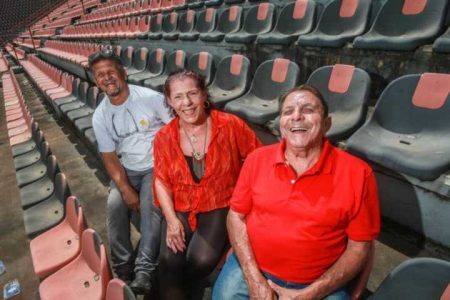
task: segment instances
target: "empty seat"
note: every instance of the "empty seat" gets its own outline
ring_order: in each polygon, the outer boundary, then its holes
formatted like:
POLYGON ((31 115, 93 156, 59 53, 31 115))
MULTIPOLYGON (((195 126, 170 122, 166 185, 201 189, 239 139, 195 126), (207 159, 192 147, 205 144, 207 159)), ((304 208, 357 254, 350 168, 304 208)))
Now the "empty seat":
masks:
POLYGON ((433 45, 433 50, 436 52, 442 52, 446 53, 450 52, 450 26, 445 33, 443 35, 436 39, 433 45))
POLYGON ((351 41, 355 37, 361 34, 366 30, 371 4, 371 0, 334 0, 326 5, 322 14, 314 31, 308 34, 299 36, 298 44, 304 46, 333 47, 341 47, 347 42, 351 41))
POLYGON ((363 70, 350 65, 325 66, 317 69, 310 76, 307 82, 318 89, 323 96, 328 106, 330 115, 332 119, 332 125, 326 135, 331 141, 335 142, 346 139, 358 129, 364 122, 367 111, 371 84, 371 80, 368 74, 363 70))
POLYGON ((19 188, 34 182, 44 177, 50 170, 47 169, 47 166, 52 165, 47 161, 53 156, 45 156, 36 163, 26 168, 16 171, 16 176, 17 184, 19 188))
POLYGON ((434 180, 450 168, 450 122, 448 117, 450 113, 450 74, 425 73, 419 74, 405 75, 391 82, 382 93, 377 103, 373 114, 368 122, 353 135, 349 138, 347 148, 350 152, 398 172, 412 176, 422 180, 434 180))
POLYGON ((16 171, 17 171, 30 166, 36 163, 40 160, 45 161, 47 156, 51 154, 50 148, 48 143, 44 141, 42 143, 38 145, 35 149, 24 154, 16 157, 13 160, 16 171))
POLYGON ((167 78, 171 73, 181 69, 185 68, 187 59, 186 60, 187 54, 182 50, 176 50, 169 55, 167 59, 166 66, 162 74, 158 76, 143 81, 143 86, 150 88, 154 90, 161 91, 167 78))
POLYGON ((55 178, 55 193, 48 199, 29 208, 23 212, 23 217, 26 233, 29 238, 33 238, 39 234, 59 224, 65 215, 64 208, 66 200, 70 195, 70 191, 64 173, 58 173, 55 178))
POLYGON ((188 32, 178 34, 180 40, 187 40, 192 41, 198 39, 200 34, 203 34, 211 32, 215 29, 216 23, 216 8, 208 8, 198 13, 198 16, 196 22, 195 30, 188 32))
POLYGON ((165 51, 160 48, 154 50, 148 55, 147 64, 144 71, 137 74, 132 75, 128 76, 128 81, 129 83, 141 85, 145 80, 154 77, 161 75, 164 69, 165 65, 165 51))
POLYGON ((78 109, 84 106, 87 100, 87 95, 89 88, 90 87, 88 82, 82 82, 80 85, 77 99, 74 101, 59 106, 59 110, 63 113, 62 114, 66 115, 69 111, 78 109))
POLYGON ((176 32, 178 24, 178 14, 175 12, 170 12, 172 13, 166 15, 163 20, 162 27, 162 38, 170 40, 174 37, 173 33, 176 32))
POLYGON ((243 28, 239 32, 227 34, 225 37, 225 41, 229 43, 251 43, 255 41, 259 34, 267 33, 272 29, 273 23, 273 17, 275 8, 273 4, 267 3, 262 3, 252 7, 246 12, 244 20, 243 28))
POLYGON ((276 59, 263 62, 257 69, 254 75, 252 83, 248 92, 243 96, 226 104, 224 110, 234 113, 255 124, 264 124, 268 121, 274 119, 278 113, 278 100, 279 96, 296 85, 298 81, 299 73, 299 67, 293 61, 281 58, 276 59))
POLYGON ((215 72, 215 68, 214 59, 210 53, 206 52, 200 52, 191 56, 188 63, 188 69, 191 70, 204 77, 206 85, 209 85, 214 76, 215 72))
POLYGON ((131 46, 126 47, 128 48, 122 49, 120 56, 120 59, 122 64, 124 68, 128 70, 132 65, 133 64, 133 60, 134 48, 131 46))
POLYGON ((221 12, 218 18, 218 24, 216 30, 209 32, 201 33, 199 39, 203 41, 210 42, 218 42, 222 41, 225 35, 230 34, 236 33, 240 30, 242 21, 242 7, 238 6, 232 6, 227 9, 221 12))
POLYGON ((95 134, 93 128, 90 128, 86 130, 85 129, 84 136, 91 145, 93 147, 96 149, 97 149, 97 144, 95 134))
POLYGON ((386 277, 378 288, 369 298, 370 300, 417 299, 438 299, 445 300, 449 299, 450 293, 450 262, 443 260, 432 258, 423 257, 419 258, 415 258, 405 261, 398 266, 386 277))
POLYGON ((139 21, 138 28, 138 32, 136 36, 140 39, 146 39, 148 36, 148 32, 150 29, 150 22, 151 16, 149 15, 145 15, 147 16, 141 16, 141 18, 139 21))
POLYGON ((158 13, 160 14, 153 15, 151 16, 150 25, 150 30, 147 35, 148 38, 154 40, 161 39, 162 35, 161 28, 162 30, 162 23, 163 17, 162 13, 158 13))
POLYGON ((440 30, 446 13, 447 1, 408 0, 401 1, 395 0, 388 0, 380 10, 372 27, 366 34, 355 38, 353 44, 355 48, 408 51, 413 50, 422 45, 433 41, 440 30))
POLYGON ((12 153, 13 157, 16 157, 21 155, 32 151, 38 147, 36 146, 41 144, 43 140, 43 135, 42 131, 39 130, 38 123, 33 121, 31 129, 31 134, 32 134, 31 138, 27 140, 13 146, 11 148, 12 153))
POLYGON ((59 107, 60 106, 64 104, 72 102, 76 100, 77 99, 80 88, 81 80, 80 78, 74 78, 72 82, 72 90, 71 95, 62 98, 54 99, 52 102, 55 112, 60 112, 59 107))
POLYGON ((205 0, 189 0, 188 7, 190 9, 199 9, 203 7, 204 5, 205 0))
POLYGON ((134 300, 136 299, 134 294, 130 288, 130 287, 126 285, 123 281, 117 278, 116 278, 114 279, 113 279, 108 283, 106 295, 106 300, 134 300))
POLYGON ((227 102, 233 99, 235 99, 243 95, 247 88, 249 81, 250 60, 246 57, 235 53, 234 55, 225 57, 218 64, 216 74, 212 83, 208 88, 208 90, 210 97, 210 101, 217 107, 222 109, 227 102))
POLYGON ((315 2, 311 0, 295 0, 297 1, 286 4, 282 9, 278 17, 274 30, 268 33, 262 34, 257 37, 256 43, 263 44, 272 44, 287 45, 297 40, 299 35, 309 33, 313 28, 316 6, 315 2))
POLYGON ((58 271, 44 280, 39 287, 39 293, 42 300, 65 299, 65 300, 80 299, 101 300, 105 298, 107 285, 111 277, 108 261, 104 244, 103 244, 99 235, 92 229, 87 229, 82 233, 81 248, 81 252, 74 260, 58 271))
POLYGON ((204 3, 205 6, 208 7, 213 7, 222 5, 223 1, 224 0, 206 0, 204 3))
MULTIPOLYGON (((92 124, 92 120, 93 114, 89 114, 89 115, 78 119, 74 121, 74 123, 75 127, 82 137, 84 135, 84 131, 88 129, 93 127, 92 124)), ((95 103, 92 103, 92 105, 95 105, 94 109, 102 102, 105 97, 105 95, 103 92, 98 95, 95 103)))
POLYGON ((193 10, 187 10, 180 15, 178 23, 178 30, 174 32, 168 33, 164 33, 162 37, 166 40, 174 40, 178 39, 179 35, 179 34, 183 34, 190 33, 194 30, 195 22, 195 11, 193 10))
POLYGON ((127 74, 128 76, 136 74, 144 71, 147 63, 148 54, 148 50, 145 46, 135 50, 133 54, 132 62, 133 62, 131 66, 129 66, 127 70, 127 74))
POLYGON ((41 279, 50 275, 73 260, 80 253, 81 247, 81 236, 86 226, 82 208, 78 200, 73 195, 67 199, 66 206, 66 215, 64 219, 60 224, 31 240, 30 245, 30 249, 34 271, 41 279))
POLYGON ((76 120, 93 114, 95 109, 97 105, 97 98, 99 94, 99 90, 97 86, 94 86, 89 88, 87 97, 86 102, 86 104, 78 109, 70 111, 67 113, 67 117, 72 123, 76 120))

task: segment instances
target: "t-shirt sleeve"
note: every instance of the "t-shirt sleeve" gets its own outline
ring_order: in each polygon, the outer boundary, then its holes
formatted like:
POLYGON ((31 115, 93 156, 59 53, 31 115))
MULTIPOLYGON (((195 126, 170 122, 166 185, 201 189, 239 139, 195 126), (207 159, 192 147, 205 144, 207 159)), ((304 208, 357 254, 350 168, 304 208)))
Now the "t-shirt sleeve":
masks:
POLYGON ((244 163, 242 168, 237 182, 232 196, 230 202, 230 208, 234 211, 246 215, 251 211, 252 207, 252 177, 253 171, 254 159, 250 156, 244 163))
MULTIPOLYGON (((171 164, 169 160, 169 155, 167 152, 170 147, 171 146, 166 144, 167 139, 163 138, 159 132, 154 139, 154 166, 153 187, 153 191, 155 191, 155 182, 157 178, 168 190, 172 189, 172 185, 170 179, 169 172, 170 168, 169 167, 171 164)), ((159 208, 160 204, 157 196, 154 192, 154 201, 159 208)))
POLYGON ((113 139, 111 135, 108 131, 106 127, 105 121, 103 117, 104 116, 97 113, 94 113, 93 120, 93 127, 95 136, 97 141, 98 147, 99 152, 103 153, 108 152, 114 152, 115 150, 115 144, 113 139))
POLYGON ((376 239, 380 231, 380 212, 376 182, 374 174, 372 170, 368 170, 365 175, 362 194, 358 202, 356 213, 350 221, 349 225, 347 228, 346 232, 349 238, 356 241, 367 241, 376 239))
POLYGON ((161 121, 165 124, 169 123, 173 118, 173 116, 170 108, 166 103, 162 94, 158 94, 154 99, 153 104, 157 115, 161 121))
POLYGON ((236 136, 237 142, 238 147, 241 159, 244 159, 254 150, 262 145, 262 144, 252 129, 240 118, 236 117, 236 124, 235 124, 237 132, 236 136))

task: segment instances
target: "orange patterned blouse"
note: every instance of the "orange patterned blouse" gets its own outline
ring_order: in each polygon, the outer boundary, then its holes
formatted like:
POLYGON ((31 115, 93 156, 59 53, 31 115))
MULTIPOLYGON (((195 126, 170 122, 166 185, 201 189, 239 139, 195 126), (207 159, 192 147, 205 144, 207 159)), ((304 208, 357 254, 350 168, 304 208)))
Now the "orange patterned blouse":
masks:
MULTIPOLYGON (((196 214, 229 206, 229 201, 232 194, 244 160, 248 154, 261 145, 253 131, 239 118, 233 115, 215 110, 210 112, 212 128, 212 135, 206 156, 204 175, 198 184, 192 177, 189 167, 180 146, 179 125, 179 118, 176 118, 160 129, 154 140, 154 169, 153 186, 157 177, 165 187, 172 191, 175 211, 182 212, 189 212, 189 223, 192 229, 196 229, 196 214)), ((160 206, 157 196, 154 196, 156 206, 160 206)))

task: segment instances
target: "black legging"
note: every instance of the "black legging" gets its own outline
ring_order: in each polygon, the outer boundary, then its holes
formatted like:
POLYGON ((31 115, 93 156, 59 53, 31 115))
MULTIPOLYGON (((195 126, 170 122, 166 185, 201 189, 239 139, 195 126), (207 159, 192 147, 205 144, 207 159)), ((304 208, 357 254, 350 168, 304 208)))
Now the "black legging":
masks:
POLYGON ((188 221, 188 213, 176 213, 184 227, 187 249, 183 252, 176 254, 166 246, 166 237, 167 223, 163 219, 162 228, 160 257, 159 264, 160 298, 177 300, 188 299, 198 299, 203 293, 205 279, 215 268, 224 252, 225 248, 228 244, 228 236, 226 226, 226 219, 228 208, 222 208, 197 215, 197 228, 193 233, 189 226, 188 221))

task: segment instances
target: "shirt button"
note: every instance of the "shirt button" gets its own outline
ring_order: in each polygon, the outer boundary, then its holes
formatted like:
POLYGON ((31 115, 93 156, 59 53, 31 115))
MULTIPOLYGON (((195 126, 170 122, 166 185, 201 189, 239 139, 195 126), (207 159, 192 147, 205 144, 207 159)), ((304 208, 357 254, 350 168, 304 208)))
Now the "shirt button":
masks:
POLYGON ((293 179, 289 182, 291 182, 291 184, 295 184, 296 180, 295 182, 295 179, 293 179))

